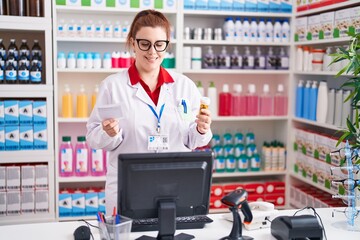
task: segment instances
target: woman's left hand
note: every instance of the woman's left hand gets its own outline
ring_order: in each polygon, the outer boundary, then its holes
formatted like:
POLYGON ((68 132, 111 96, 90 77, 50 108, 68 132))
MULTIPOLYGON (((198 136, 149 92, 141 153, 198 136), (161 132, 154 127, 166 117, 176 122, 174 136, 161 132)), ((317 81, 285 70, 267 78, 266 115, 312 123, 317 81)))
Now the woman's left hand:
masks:
POLYGON ((209 109, 201 109, 200 114, 199 114, 196 116, 197 118, 195 122, 197 123, 197 131, 201 134, 206 134, 210 129, 211 121, 212 123, 211 117, 211 113, 209 109))

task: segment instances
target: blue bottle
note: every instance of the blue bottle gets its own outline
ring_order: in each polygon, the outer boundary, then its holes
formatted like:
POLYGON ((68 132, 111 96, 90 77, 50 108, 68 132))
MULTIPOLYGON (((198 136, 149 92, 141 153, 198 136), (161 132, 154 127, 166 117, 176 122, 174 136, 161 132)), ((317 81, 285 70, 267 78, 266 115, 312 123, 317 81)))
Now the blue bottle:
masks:
POLYGON ((309 109, 310 101, 310 95, 311 81, 308 80, 306 84, 304 90, 303 104, 303 118, 308 119, 309 119, 310 113, 310 107, 309 109))
POLYGON ((304 115, 303 107, 304 91, 304 84, 303 80, 300 80, 297 86, 296 91, 296 101, 295 116, 299 118, 302 118, 304 115))
POLYGON ((309 119, 315 121, 316 121, 316 112, 317 106, 318 88, 316 80, 315 82, 314 80, 311 88, 310 91, 310 97, 309 114, 309 119))

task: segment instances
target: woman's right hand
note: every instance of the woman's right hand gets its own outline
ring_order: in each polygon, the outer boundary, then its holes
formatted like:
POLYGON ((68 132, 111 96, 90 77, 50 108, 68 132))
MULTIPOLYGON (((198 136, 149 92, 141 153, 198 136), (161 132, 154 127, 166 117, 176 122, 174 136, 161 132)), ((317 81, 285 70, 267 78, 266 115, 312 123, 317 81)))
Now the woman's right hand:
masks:
POLYGON ((107 119, 102 122, 102 127, 105 132, 111 137, 112 137, 116 136, 119 131, 119 125, 118 120, 114 119, 107 119))

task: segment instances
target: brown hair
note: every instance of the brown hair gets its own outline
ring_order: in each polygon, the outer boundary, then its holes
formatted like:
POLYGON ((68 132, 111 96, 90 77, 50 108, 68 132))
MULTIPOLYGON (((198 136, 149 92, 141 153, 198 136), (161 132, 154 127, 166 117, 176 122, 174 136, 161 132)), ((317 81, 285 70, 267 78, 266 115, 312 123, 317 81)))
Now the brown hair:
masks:
POLYGON ((160 27, 164 28, 165 32, 166 32, 167 40, 170 40, 170 27, 171 25, 169 21, 161 12, 154 10, 147 9, 149 10, 144 10, 139 12, 135 17, 131 25, 129 33, 127 37, 126 45, 130 48, 131 46, 131 39, 135 39, 135 36, 138 31, 143 27, 160 27))

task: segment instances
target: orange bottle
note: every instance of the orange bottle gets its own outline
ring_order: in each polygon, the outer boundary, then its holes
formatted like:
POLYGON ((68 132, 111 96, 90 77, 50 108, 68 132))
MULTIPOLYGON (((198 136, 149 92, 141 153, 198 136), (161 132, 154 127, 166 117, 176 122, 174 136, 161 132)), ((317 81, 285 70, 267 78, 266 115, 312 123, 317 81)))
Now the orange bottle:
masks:
POLYGON ((99 87, 96 83, 94 91, 91 98, 91 111, 92 111, 96 103, 97 96, 99 91, 99 87))
POLYGON ((65 84, 64 89, 64 93, 62 97, 62 117, 67 118, 72 118, 73 116, 73 107, 72 96, 69 85, 67 84, 65 84))
POLYGON ((76 113, 76 117, 81 118, 87 118, 88 116, 88 105, 87 96, 85 93, 85 89, 83 84, 81 84, 80 87, 80 91, 78 95, 77 96, 77 104, 76 113))

